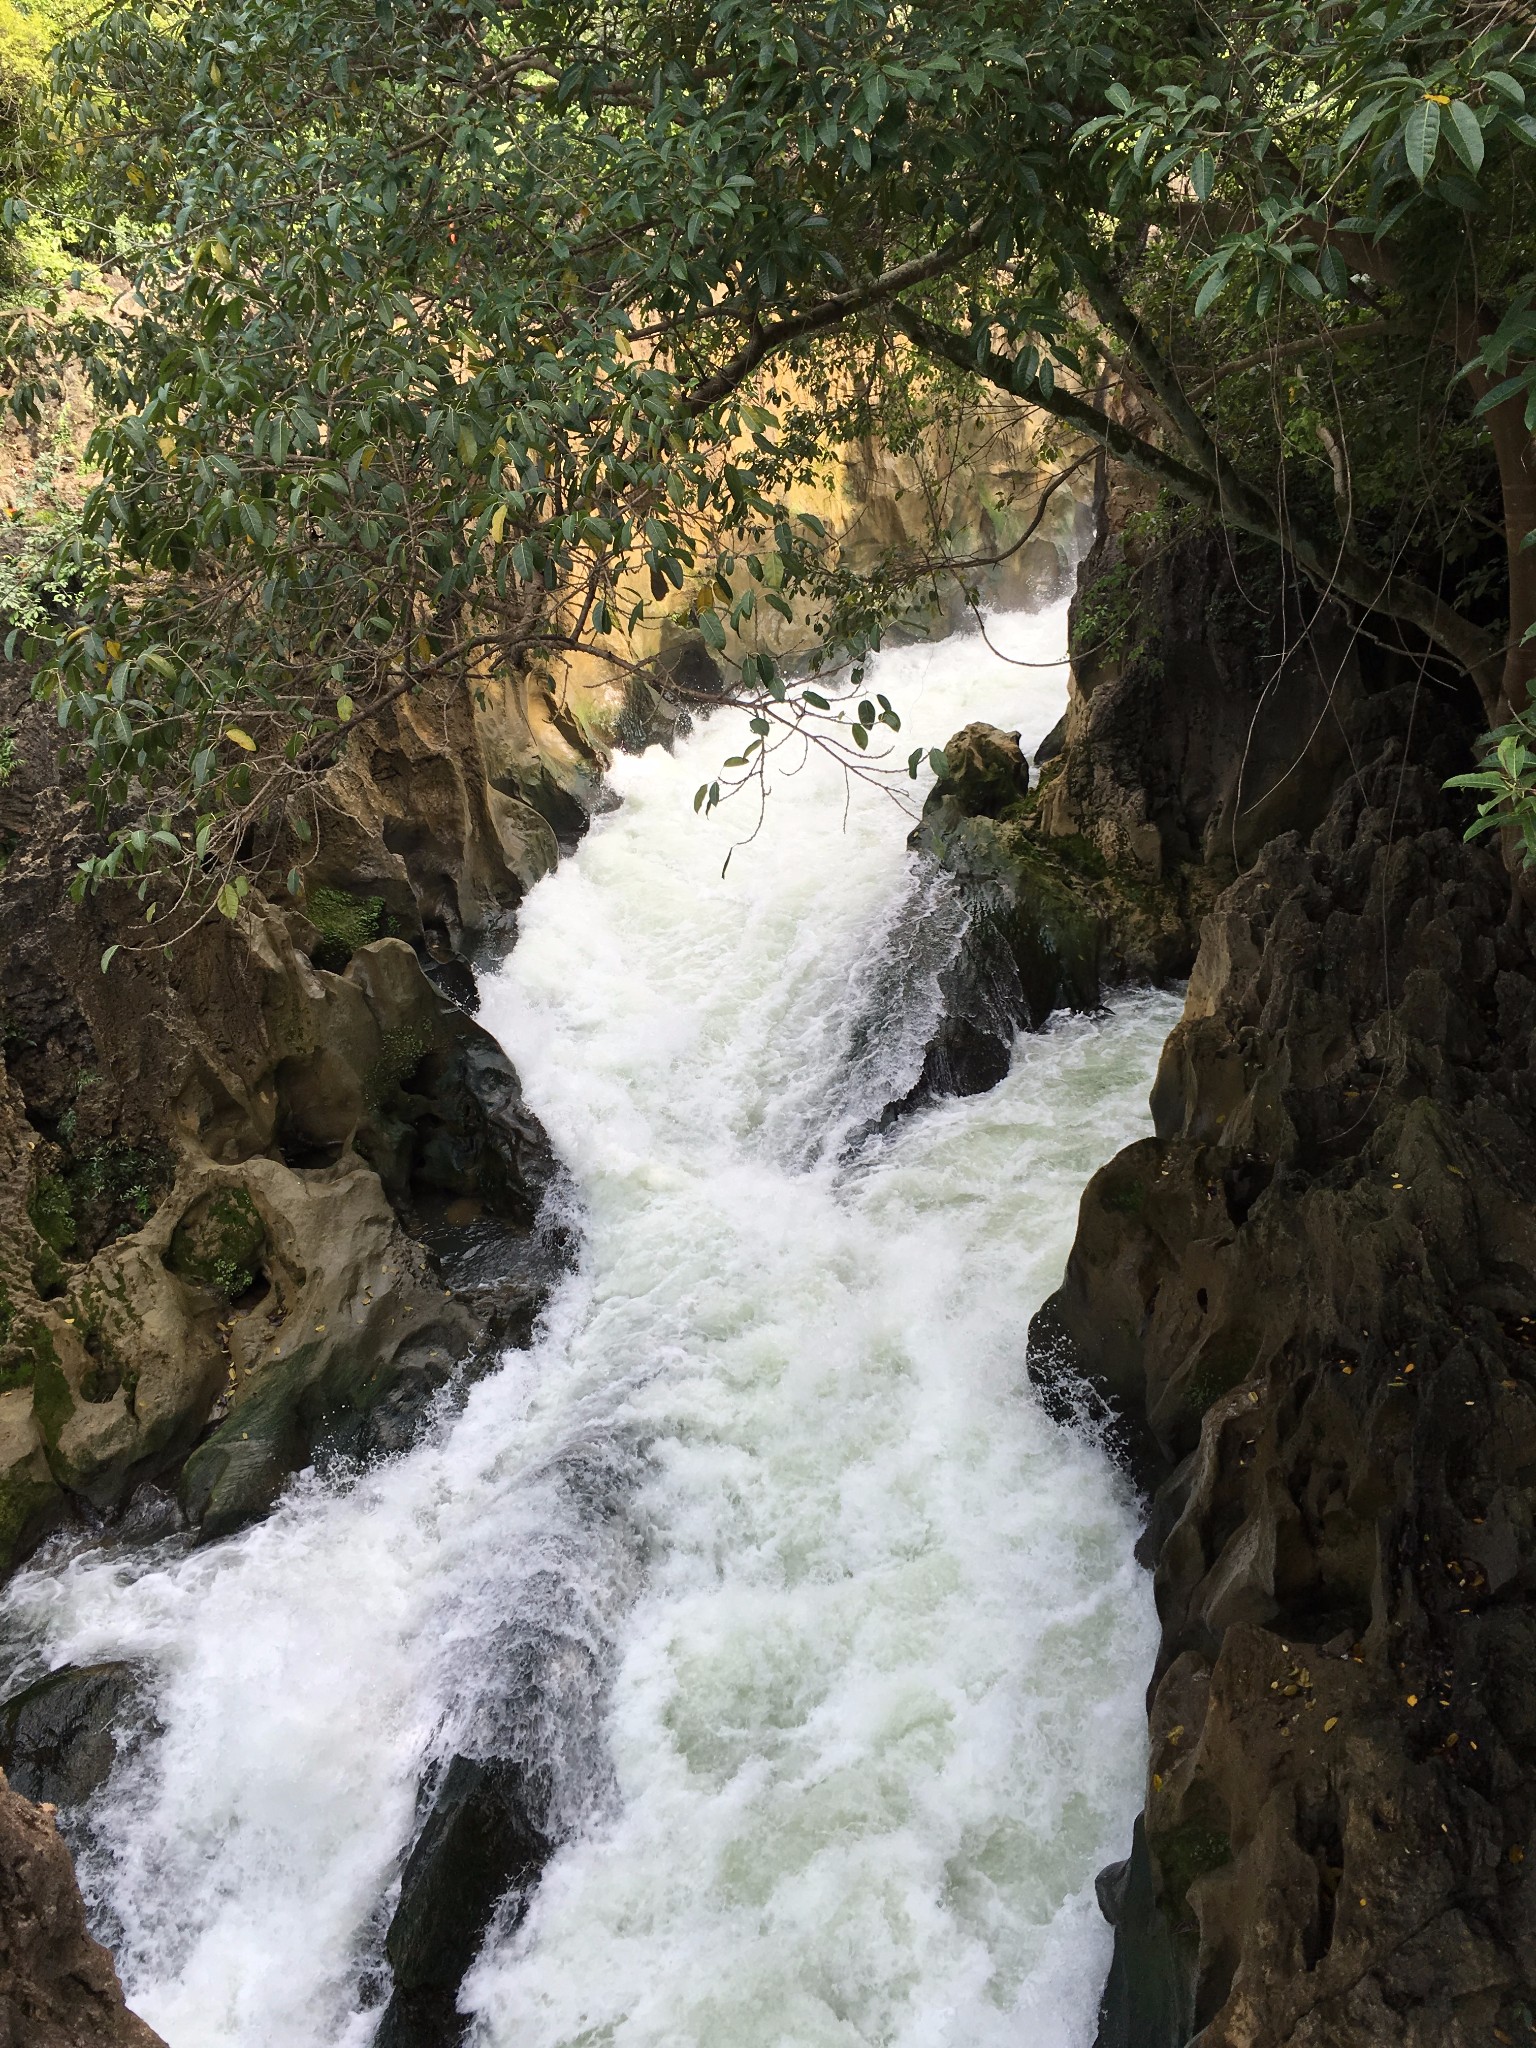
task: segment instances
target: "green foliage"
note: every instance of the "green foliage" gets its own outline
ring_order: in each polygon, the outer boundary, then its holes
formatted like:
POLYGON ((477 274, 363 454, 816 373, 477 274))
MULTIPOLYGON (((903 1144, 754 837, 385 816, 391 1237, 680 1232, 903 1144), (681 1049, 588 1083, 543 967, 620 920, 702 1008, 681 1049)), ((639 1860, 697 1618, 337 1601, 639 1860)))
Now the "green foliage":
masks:
POLYGON ((62 1175, 54 1173, 40 1175, 28 1201, 28 1215, 38 1235, 47 1246, 60 1255, 67 1253, 75 1245, 76 1223, 70 1191, 62 1175))
POLYGON ((165 1259, 170 1270, 193 1284, 211 1289, 230 1301, 248 1292, 260 1273, 267 1244, 266 1226, 249 1193, 243 1187, 217 1190, 195 1201, 175 1227, 165 1259))
POLYGON ((52 52, 75 12, 70 0, 0 0, 0 300, 42 284, 62 282, 70 267, 69 249, 82 225, 74 210, 74 173, 61 128, 61 112, 51 77, 52 52))
POLYGON ((1133 570, 1127 562, 1118 562, 1080 589, 1073 610, 1073 660, 1093 658, 1114 662, 1124 659, 1140 615, 1133 570))
POLYGON ((66 1112, 59 1131, 64 1145, 57 1169, 39 1174, 28 1202, 28 1213, 42 1246, 34 1261, 34 1282, 45 1299, 61 1291, 65 1259, 87 1257, 111 1237, 137 1229, 152 1213, 173 1179, 173 1160, 162 1147, 138 1147, 113 1139, 76 1152, 69 1149, 75 1126, 73 1112, 66 1112))
POLYGON ((78 588, 79 575, 74 553, 79 544, 79 516, 63 511, 28 517, 19 512, 0 523, 0 647, 17 634, 36 635, 46 632, 53 621, 67 612, 78 588))
POLYGON ((587 648, 634 672, 633 631, 665 624, 695 633, 719 658, 760 612, 808 608, 822 633, 808 688, 755 652, 731 665, 726 699, 748 710, 748 740, 698 796, 702 810, 763 778, 777 746, 813 734, 861 773, 900 718, 863 694, 862 663, 891 620, 952 574, 943 541, 854 574, 818 521, 785 510, 841 443, 877 432, 902 449, 997 386, 1197 506, 1286 553, 1308 579, 1472 672, 1492 703, 1503 642, 1536 623, 1490 510, 1510 407, 1534 377, 1536 54, 1512 9, 1436 0, 1226 0, 1175 20, 1151 0, 952 0, 914 11, 861 0, 656 7, 486 0, 231 0, 166 14, 115 0, 63 52, 71 120, 94 191, 99 248, 135 249, 132 308, 13 332, 23 416, 61 348, 86 367, 107 418, 92 452, 102 471, 70 560, 85 584, 78 623, 50 638, 61 721, 115 841, 81 870, 80 889, 134 873, 148 901, 167 867, 236 914, 245 855, 311 832, 314 782, 361 723, 407 692, 587 648))
POLYGON ((1448 779, 1446 788, 1462 788, 1481 793, 1476 818, 1463 835, 1468 841, 1493 830, 1508 830, 1519 837, 1523 866, 1536 866, 1536 713, 1527 710, 1483 737, 1479 768, 1448 779))

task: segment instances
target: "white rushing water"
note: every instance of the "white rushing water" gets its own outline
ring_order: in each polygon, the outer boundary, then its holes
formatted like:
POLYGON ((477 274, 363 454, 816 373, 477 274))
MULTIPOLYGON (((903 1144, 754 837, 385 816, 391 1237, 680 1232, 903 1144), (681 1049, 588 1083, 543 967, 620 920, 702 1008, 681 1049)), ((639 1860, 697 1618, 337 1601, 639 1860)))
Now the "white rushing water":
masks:
MULTIPOLYGON (((532 1352, 515 1354, 414 1450, 345 1484, 306 1478, 267 1522, 219 1545, 46 1559, 9 1589, 6 1624, 51 1662, 132 1655, 154 1666, 159 1734, 120 1764, 98 1810, 86 1875, 136 2008, 177 2048, 362 2048, 377 2018, 358 2004, 414 1818, 422 1765, 517 1717, 553 1749, 568 1837, 516 1933, 493 1935, 466 1986, 477 2048, 965 2048, 1086 2045, 1109 1950, 1091 1877, 1126 1847, 1143 1775, 1142 1695, 1156 1636, 1130 1502, 1097 1449, 1044 1417, 1023 1372, 1027 1318, 1059 1279, 1087 1175, 1146 1125, 1145 1094, 1175 1001, 1145 994, 1021 1042, 1009 1079, 987 1096, 932 1105, 847 1153, 842 1141, 916 1078, 945 904, 913 891, 902 813, 874 791, 843 792, 822 767, 778 779, 762 834, 719 871, 737 819, 696 820, 690 798, 737 735, 707 728, 678 750, 617 765, 623 803, 525 904, 518 948, 483 990, 482 1019, 511 1052, 578 1190, 584 1250, 532 1352)), ((1039 739, 1065 700, 1062 671, 1010 668, 958 639, 882 657, 877 681, 904 713, 903 752, 980 715, 1039 739)), ((1037 661, 1062 645, 1060 610, 992 627, 1037 661)))

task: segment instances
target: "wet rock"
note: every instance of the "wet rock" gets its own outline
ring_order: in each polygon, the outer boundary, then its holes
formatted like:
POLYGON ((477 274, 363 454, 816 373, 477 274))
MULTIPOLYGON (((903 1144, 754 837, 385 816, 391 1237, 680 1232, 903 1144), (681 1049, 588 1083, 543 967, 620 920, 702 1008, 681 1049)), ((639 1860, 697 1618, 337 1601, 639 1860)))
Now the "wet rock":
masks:
POLYGON ((1137 1817, 1129 1859, 1100 1871, 1095 1886, 1102 1915, 1118 1933, 1109 1976, 1101 2002, 1097 2048, 1185 2048, 1192 2031, 1193 2015, 1188 2002, 1188 1960, 1177 1952, 1172 1933, 1156 1898, 1143 1817, 1137 1817))
POLYGON ((1038 746, 1033 757, 1033 763, 1037 770, 1046 766, 1060 758, 1065 750, 1067 719, 1065 712, 1038 746))
POLYGON ((915 1094, 973 1094, 994 1086, 1008 1071, 1016 1031, 1040 1028, 1057 1008, 1092 1009, 1099 1003, 1101 924, 1098 912, 1058 859, 1032 837, 1026 800, 1029 775, 1015 736, 976 724, 956 735, 945 749, 948 770, 931 791, 910 844, 950 873, 959 884, 967 922, 958 952, 940 977, 944 1011, 915 1094))
POLYGON ((214 1430, 184 1462, 180 1500, 190 1522, 208 1537, 225 1534, 267 1510, 290 1473, 309 1463, 320 1449, 346 1452, 367 1449, 366 1426, 390 1432, 379 1447, 397 1447, 479 1334, 473 1315, 446 1295, 423 1248, 402 1231, 377 1177, 356 1160, 301 1175, 264 1159, 241 1169, 246 1188, 266 1219, 272 1246, 267 1291, 223 1326, 223 1387, 214 1430), (311 1245, 325 1246, 324 1264, 314 1262, 311 1245))
POLYGON ((31 1805, 0 1778, 0 2048, 140 2048, 165 2048, 159 2036, 127 2009, 109 1953, 90 1937, 69 1854, 48 1807, 31 1805))
POLYGON ((142 1691, 143 1675, 137 1666, 124 1662, 105 1662, 83 1667, 64 1666, 0 1703, 0 1765, 15 1792, 25 1798, 71 1809, 83 1806, 105 1781, 117 1756, 116 1730, 142 1691))
MULTIPOLYGON (((455 2008, 458 1986, 478 1952, 495 1911, 509 1894, 530 1892, 551 1849, 531 1815, 537 1807, 523 1766, 510 1762, 455 1756, 448 1765, 425 1825, 403 1871, 399 1903, 387 1934, 386 1949, 395 1988, 375 2039, 376 2048, 448 2048, 463 2038, 466 2023, 455 2008)), ((508 1924, 515 1924, 525 1907, 514 1897, 508 1924)))
POLYGON ((1069 1269, 1031 1344, 1141 1432, 1162 1642, 1151 1695, 1144 1873, 1115 1897, 1118 1964, 1102 2018, 1104 2048, 1166 2048, 1165 1999, 1146 2002, 1148 1955, 1172 1955, 1199 2048, 1416 2048, 1522 2038, 1536 2009, 1536 1895, 1525 1869, 1536 1818, 1536 1756, 1526 1692, 1536 1665, 1536 1527, 1528 1502, 1536 1445, 1536 1078, 1531 1031, 1536 982, 1529 946, 1506 922, 1507 885, 1495 859, 1465 846, 1440 785, 1449 762, 1407 765, 1390 749, 1342 790, 1312 839, 1278 837, 1216 904, 1154 1094, 1157 1135, 1126 1149, 1089 1184, 1069 1269))
POLYGON ((938 811, 951 803, 962 818, 997 818, 1013 808, 1029 789, 1028 764, 1020 749, 1018 732, 1005 733, 985 722, 968 724, 948 741, 944 749, 945 766, 925 804, 925 813, 938 811))

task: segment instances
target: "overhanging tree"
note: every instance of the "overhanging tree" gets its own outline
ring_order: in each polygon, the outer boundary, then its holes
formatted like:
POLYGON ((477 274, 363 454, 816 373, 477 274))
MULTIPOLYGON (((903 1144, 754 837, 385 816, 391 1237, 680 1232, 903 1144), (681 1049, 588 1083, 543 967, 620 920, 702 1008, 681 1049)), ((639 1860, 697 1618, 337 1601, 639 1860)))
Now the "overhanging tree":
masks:
MULTIPOLYGON (((131 814, 86 881, 134 867, 218 865, 226 909, 239 901, 233 861, 256 820, 277 831, 355 722, 430 678, 592 646, 625 663, 634 577, 654 608, 680 607, 715 646, 760 603, 809 603, 825 623, 824 663, 859 662, 918 570, 907 562, 865 587, 784 503, 838 442, 1000 385, 1197 506, 1280 549, 1301 576, 1473 678, 1493 724, 1525 709, 1536 662, 1536 335, 1535 54, 1522 10, 1484 0, 1163 6, 1056 0, 1052 4, 588 7, 254 1, 192 10, 111 9, 63 55, 72 119, 108 213, 129 200, 153 239, 124 318, 52 330, 90 364, 106 416, 87 528, 87 609, 53 654, 58 701, 104 811, 131 814)), ((737 777, 758 775, 775 738, 840 716, 756 659, 738 679, 755 728, 737 777)), ((869 739, 854 707, 838 731, 869 739)))

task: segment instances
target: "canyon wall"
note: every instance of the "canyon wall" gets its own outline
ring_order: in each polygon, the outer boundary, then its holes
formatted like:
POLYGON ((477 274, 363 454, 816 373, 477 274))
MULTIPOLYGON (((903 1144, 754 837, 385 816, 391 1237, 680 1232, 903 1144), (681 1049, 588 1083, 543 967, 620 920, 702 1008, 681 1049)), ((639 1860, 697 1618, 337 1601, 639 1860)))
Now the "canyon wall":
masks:
POLYGON ((1042 998, 1089 1007, 1094 993, 1062 984, 1063 934, 1096 919, 1102 981, 1189 972, 1188 997, 1153 1088, 1155 1135, 1123 1150, 1089 1184, 1065 1281, 1032 1325, 1029 1370, 1055 1413, 1100 1428, 1144 1491, 1162 1643, 1150 1691, 1147 1799, 1125 1862, 1101 1874, 1099 1899, 1117 1932, 1098 2048, 1469 2048, 1536 2037, 1536 1713, 1536 970, 1496 847, 1463 843, 1466 806, 1441 787, 1465 763, 1476 703, 1283 590, 1265 559, 1197 528, 1149 538, 1121 508, 1086 566, 1074 610, 1075 676, 1066 724, 1034 790, 974 773, 974 757, 1008 736, 964 736, 916 837, 971 888, 978 911, 960 1010, 1000 953, 1024 990, 1043 959, 1056 978, 1042 998))

